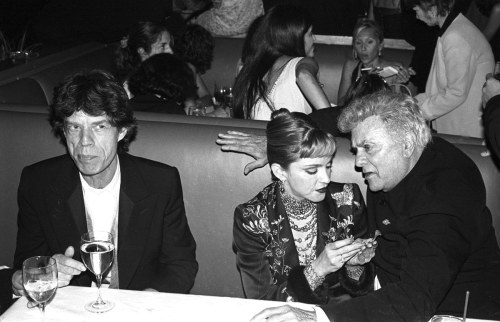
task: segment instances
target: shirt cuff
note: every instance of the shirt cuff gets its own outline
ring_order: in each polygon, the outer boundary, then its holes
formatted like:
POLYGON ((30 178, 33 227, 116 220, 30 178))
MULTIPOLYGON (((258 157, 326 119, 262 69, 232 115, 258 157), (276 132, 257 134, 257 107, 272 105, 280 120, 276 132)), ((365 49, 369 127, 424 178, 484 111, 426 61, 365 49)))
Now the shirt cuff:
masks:
POLYGON ((334 321, 330 321, 326 314, 319 306, 315 306, 314 308, 316 315, 316 321, 319 322, 332 322, 334 321))

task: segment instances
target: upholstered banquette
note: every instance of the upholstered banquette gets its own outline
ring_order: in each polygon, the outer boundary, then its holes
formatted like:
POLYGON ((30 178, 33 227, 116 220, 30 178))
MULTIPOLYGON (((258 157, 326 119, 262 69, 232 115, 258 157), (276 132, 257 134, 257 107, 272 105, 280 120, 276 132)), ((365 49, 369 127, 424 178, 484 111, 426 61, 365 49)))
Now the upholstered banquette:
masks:
MULTIPOLYGON (((218 133, 235 130, 258 134, 264 134, 265 122, 240 120, 137 113, 139 131, 136 141, 132 143, 130 153, 176 166, 180 172, 188 221, 198 245, 197 253, 200 269, 192 293, 225 296, 243 296, 232 247, 232 232, 233 212, 236 205, 250 199, 272 179, 268 167, 256 170, 247 176, 243 175, 243 166, 251 160, 248 156, 234 153, 223 153, 215 143, 218 133)), ((16 195, 21 172, 25 166, 50 157, 65 153, 65 149, 52 134, 47 118, 48 105, 52 100, 53 89, 64 77, 83 68, 94 68, 111 69, 115 45, 105 45, 93 43, 81 46, 22 65, 0 73, 0 243, 2 247, 0 254, 0 265, 11 265, 15 246, 17 208, 16 195)), ((472 158, 480 168, 488 191, 487 202, 493 214, 498 238, 500 233, 500 176, 490 158, 479 155, 486 149, 468 138, 446 137, 454 142, 472 158)), ((212 69, 203 77, 210 90, 216 84, 220 86, 230 86, 234 80, 237 62, 243 43, 243 39, 217 38, 212 69)), ((316 48, 316 56, 320 66, 320 79, 330 100, 335 103, 343 63, 352 53, 350 45, 331 45, 319 44, 316 48)), ((355 170, 353 156, 349 151, 349 141, 338 138, 338 151, 334 159, 332 180, 344 182, 357 182, 364 191, 366 186, 360 173, 355 170)), ((410 61, 412 51, 396 49, 387 49, 383 51, 387 59, 397 60, 407 65, 410 61)))
MULTIPOLYGON (((131 144, 130 153, 176 166, 180 172, 188 221, 198 245, 197 253, 200 269, 192 293, 239 297, 243 295, 232 249, 232 235, 233 213, 235 206, 250 199, 271 180, 269 167, 256 170, 247 176, 243 176, 244 165, 252 159, 245 155, 222 152, 215 142, 218 133, 235 130, 263 135, 265 122, 168 115, 137 114, 139 129, 137 140, 131 144)), ((11 265, 15 246, 17 206, 16 197, 20 174, 24 166, 65 152, 64 148, 51 132, 44 106, 25 106, 1 105, 0 110, 0 216, 0 243, 2 247, 0 254, 0 264, 11 265)), ((498 237, 500 237, 500 175, 489 157, 480 156, 485 148, 478 145, 456 144, 475 161, 482 173, 487 189, 487 202, 493 214, 498 237)), ((338 150, 334 159, 332 179, 341 182, 356 182, 365 192, 366 186, 360 173, 355 170, 353 156, 350 151, 347 139, 338 139, 338 150)))

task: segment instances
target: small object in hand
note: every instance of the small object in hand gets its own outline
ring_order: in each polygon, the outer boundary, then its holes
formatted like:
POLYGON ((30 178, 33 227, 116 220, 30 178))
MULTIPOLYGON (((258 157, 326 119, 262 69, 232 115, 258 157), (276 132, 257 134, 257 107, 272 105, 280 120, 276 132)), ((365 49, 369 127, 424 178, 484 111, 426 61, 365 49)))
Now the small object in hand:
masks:
POLYGON ((385 67, 380 71, 376 73, 383 78, 385 78, 398 74, 398 70, 391 66, 386 66, 388 67, 385 67))

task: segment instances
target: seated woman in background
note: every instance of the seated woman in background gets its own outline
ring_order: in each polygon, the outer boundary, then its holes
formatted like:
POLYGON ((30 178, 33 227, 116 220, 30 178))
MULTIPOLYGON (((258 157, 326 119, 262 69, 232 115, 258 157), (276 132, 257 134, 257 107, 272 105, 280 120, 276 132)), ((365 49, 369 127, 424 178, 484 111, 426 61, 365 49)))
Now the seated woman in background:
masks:
POLYGON ((171 54, 157 54, 144 61, 129 79, 128 84, 132 97, 130 101, 130 107, 135 111, 141 111, 187 115, 185 103, 187 97, 192 97, 196 91, 196 85, 193 72, 183 60, 171 54))
POLYGON ((396 62, 388 61, 382 58, 382 53, 384 45, 384 39, 381 27, 374 21, 365 19, 360 21, 354 28, 353 37, 353 52, 354 58, 346 61, 343 66, 342 75, 339 87, 338 98, 338 105, 344 105, 346 93, 349 88, 363 73, 378 73, 382 76, 388 75, 383 73, 382 70, 387 67, 393 67, 397 72, 384 78, 389 84, 400 83, 407 83, 414 72, 411 68, 405 69, 400 62, 396 62))
POLYGON ((311 17, 301 8, 288 5, 277 5, 269 10, 263 17, 252 37, 253 43, 248 47, 251 51, 246 57, 243 67, 237 77, 233 88, 234 100, 233 108, 235 117, 242 118, 264 120, 270 120, 271 112, 283 108, 308 114, 312 112, 312 107, 319 109, 331 106, 317 79, 318 65, 314 58, 314 48, 311 17))
POLYGON ((274 111, 266 130, 268 158, 275 181, 265 188, 254 198, 236 208, 234 218, 233 236, 238 268, 242 281, 244 293, 247 298, 283 301, 298 301, 308 303, 326 303, 333 297, 346 294, 361 295, 371 290, 373 282, 373 272, 371 266, 366 264, 374 255, 376 242, 372 239, 360 240, 366 235, 367 223, 364 200, 357 184, 330 182, 332 159, 336 149, 334 137, 314 126, 308 116, 302 113, 292 113, 285 109, 274 111))
POLYGON ((185 30, 179 37, 175 39, 174 48, 174 53, 187 62, 195 75, 198 88, 197 94, 199 98, 205 105, 212 104, 211 95, 201 76, 208 70, 211 68, 211 64, 213 60, 214 50, 215 43, 213 37, 206 29, 199 25, 195 24, 188 24, 185 30))
POLYGON ((119 47, 116 52, 115 65, 115 73, 117 78, 123 83, 129 97, 131 97, 128 87, 128 80, 132 73, 137 69, 140 64, 148 58, 156 54, 163 53, 173 54, 172 45, 172 38, 166 26, 147 21, 139 21, 131 28, 129 34, 122 39, 119 47))

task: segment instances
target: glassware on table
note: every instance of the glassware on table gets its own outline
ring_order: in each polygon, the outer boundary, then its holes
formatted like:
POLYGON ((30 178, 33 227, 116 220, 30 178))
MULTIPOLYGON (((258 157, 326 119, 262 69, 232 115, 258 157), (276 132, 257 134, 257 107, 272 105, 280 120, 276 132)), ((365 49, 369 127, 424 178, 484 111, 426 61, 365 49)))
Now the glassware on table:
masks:
POLYGON ((217 84, 218 83, 214 83, 214 94, 213 92, 214 104, 217 105, 223 105, 224 103, 224 87, 220 88, 217 84))
POLYGON ((41 311, 42 321, 45 321, 45 307, 47 303, 53 296, 56 292, 57 288, 57 283, 58 273, 56 260, 48 256, 37 256, 35 257, 30 257, 23 262, 22 277, 23 275, 23 285, 25 290, 31 299, 36 302, 41 311))
POLYGON ((232 118, 234 116, 233 113, 232 107, 233 103, 233 96, 232 87, 223 87, 222 92, 223 92, 224 102, 224 106, 225 104, 227 114, 232 118))
POLYGON ((447 315, 437 315, 433 316, 430 322, 458 322, 463 321, 463 319, 458 317, 447 315))
POLYGON ((496 62, 493 75, 495 79, 500 80, 500 61, 496 62))
POLYGON ((115 305, 114 303, 108 300, 104 301, 101 297, 101 292, 100 292, 103 274, 105 274, 111 266, 113 262, 115 248, 112 235, 109 232, 94 231, 82 234, 80 245, 81 256, 84 264, 96 277, 96 283, 98 290, 98 298, 94 301, 86 304, 85 309, 94 313, 101 313, 111 310, 115 305))

